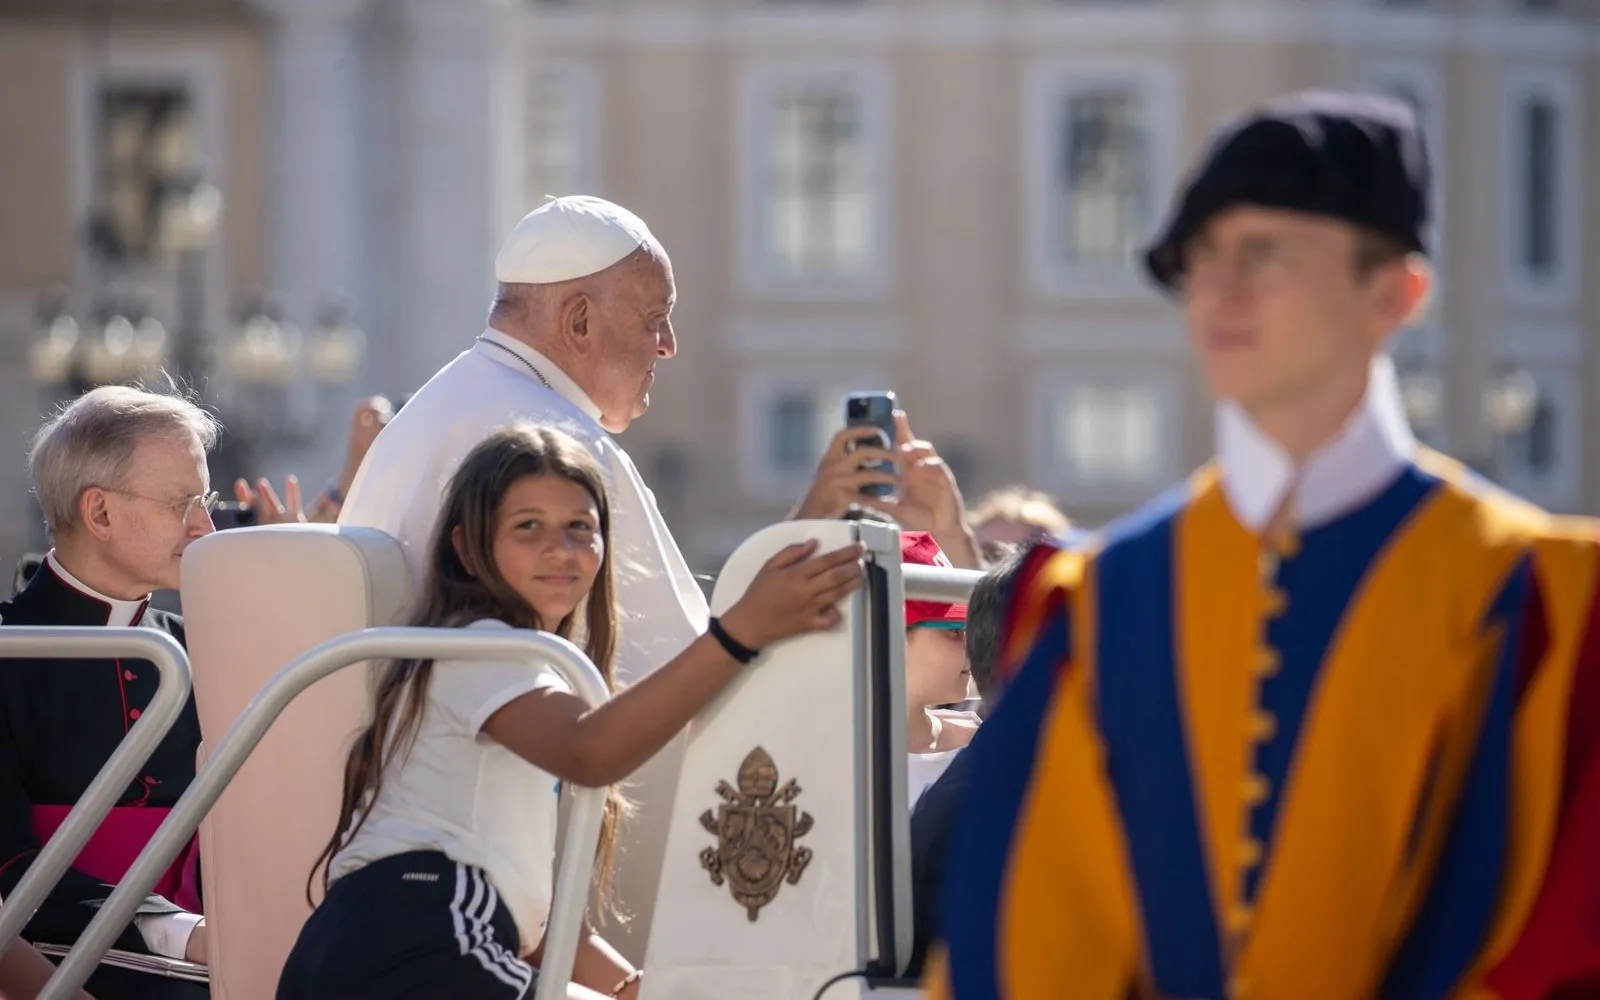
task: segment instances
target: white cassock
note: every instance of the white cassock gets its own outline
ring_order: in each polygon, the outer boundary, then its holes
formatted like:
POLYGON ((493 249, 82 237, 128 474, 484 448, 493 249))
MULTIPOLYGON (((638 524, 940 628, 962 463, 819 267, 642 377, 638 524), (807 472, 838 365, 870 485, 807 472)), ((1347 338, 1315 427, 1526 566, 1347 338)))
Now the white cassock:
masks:
POLYGON ((600 411, 574 381, 541 354, 516 339, 491 330, 428 381, 381 432, 364 460, 342 509, 339 524, 378 528, 398 539, 404 548, 418 594, 425 578, 432 535, 449 480, 470 451, 495 431, 519 420, 558 427, 586 445, 602 467, 611 510, 615 597, 619 612, 616 677, 627 684, 641 679, 684 650, 707 627, 708 604, 632 460, 598 422, 600 411))
MULTIPOLYGON (((491 329, 423 386, 381 432, 365 458, 340 515, 339 524, 379 528, 403 545, 419 594, 427 565, 430 539, 450 478, 470 451, 494 431, 520 419, 563 429, 590 449, 603 471, 611 512, 615 600, 619 611, 615 677, 624 684, 638 681, 680 653, 706 629, 709 612, 705 598, 630 457, 598 423, 599 411, 575 382, 541 354, 514 339, 491 329)), ((623 841, 616 881, 617 902, 632 919, 628 924, 607 923, 606 937, 637 965, 643 960, 684 743, 682 734, 628 780, 627 793, 640 810, 623 841)))

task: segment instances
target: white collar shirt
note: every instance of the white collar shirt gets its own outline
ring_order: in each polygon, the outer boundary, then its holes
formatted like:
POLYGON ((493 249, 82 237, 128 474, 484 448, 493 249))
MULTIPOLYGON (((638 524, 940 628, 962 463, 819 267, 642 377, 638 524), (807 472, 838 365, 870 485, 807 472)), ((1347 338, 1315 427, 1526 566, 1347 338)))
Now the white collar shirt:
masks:
POLYGON ((106 625, 110 627, 126 627, 136 624, 141 618, 150 601, 149 597, 136 601, 119 600, 105 595, 84 583, 69 572, 60 562, 52 548, 44 558, 49 569, 64 583, 107 607, 108 611, 106 625))
POLYGON ((1218 405, 1215 416, 1217 449, 1224 494, 1235 517, 1254 533, 1263 531, 1286 501, 1292 503, 1290 518, 1297 530, 1311 529, 1358 509, 1381 493, 1416 456, 1417 443, 1405 416, 1394 367, 1386 356, 1374 360, 1369 385, 1361 403, 1337 435, 1300 465, 1253 422, 1239 405, 1228 400, 1218 405))

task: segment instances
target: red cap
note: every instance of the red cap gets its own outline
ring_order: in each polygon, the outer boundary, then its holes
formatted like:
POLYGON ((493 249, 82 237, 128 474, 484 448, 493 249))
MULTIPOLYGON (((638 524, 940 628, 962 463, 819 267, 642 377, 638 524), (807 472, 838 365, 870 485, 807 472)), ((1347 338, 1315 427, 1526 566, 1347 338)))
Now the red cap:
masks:
MULTIPOLYGON (((907 600, 906 605, 906 628, 922 625, 958 628, 966 627, 967 605, 936 602, 907 600)), ((953 568, 952 564, 929 532, 902 532, 901 537, 902 563, 953 568)))

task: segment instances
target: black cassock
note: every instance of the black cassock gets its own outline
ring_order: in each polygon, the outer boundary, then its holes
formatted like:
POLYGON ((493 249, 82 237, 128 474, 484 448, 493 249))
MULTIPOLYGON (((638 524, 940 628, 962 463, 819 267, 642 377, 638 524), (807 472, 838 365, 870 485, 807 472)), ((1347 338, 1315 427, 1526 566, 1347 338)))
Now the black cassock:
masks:
MULTIPOLYGON (((159 676, 153 663, 132 659, 98 660, 45 659, 0 662, 0 901, 9 896, 41 848, 40 831, 58 824, 62 810, 74 804, 156 694, 159 676)), ((200 730, 192 698, 133 784, 123 794, 96 840, 116 829, 151 830, 193 780, 200 730)), ((47 561, 18 595, 0 605, 0 625, 107 626, 112 606, 62 580, 47 561)), ((65 874, 23 933, 26 941, 72 945, 97 911, 94 904, 110 895, 106 879, 74 867, 65 874)), ((101 966, 85 986, 99 1000, 188 1000, 208 997, 209 991, 198 984, 101 966)), ((180 617, 144 606, 132 624, 164 631, 184 643, 183 625, 180 617)), ((148 954, 143 937, 131 924, 115 943, 115 948, 148 954)), ((89 862, 93 846, 79 855, 78 864, 101 870, 105 865, 89 862)))

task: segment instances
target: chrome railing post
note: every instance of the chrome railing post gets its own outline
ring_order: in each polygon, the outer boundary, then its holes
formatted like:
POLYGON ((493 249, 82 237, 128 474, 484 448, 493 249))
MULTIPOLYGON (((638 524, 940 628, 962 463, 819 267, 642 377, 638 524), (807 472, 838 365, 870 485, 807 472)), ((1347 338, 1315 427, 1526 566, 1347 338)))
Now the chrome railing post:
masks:
POLYGON ((984 575, 981 571, 911 564, 903 564, 902 570, 906 600, 943 601, 962 603, 970 598, 972 590, 984 575))
POLYGON ((108 659, 122 656, 152 661, 158 672, 158 691, 137 720, 0 907, 0 954, 17 938, 176 722, 191 693, 189 661, 182 647, 168 634, 146 628, 8 626, 0 629, 0 658, 108 659))
MULTIPOLYGON (((532 631, 407 628, 375 628, 340 636, 316 647, 282 668, 247 705, 39 995, 40 1000, 67 1000, 80 988, 136 912, 138 907, 285 707, 309 686, 340 669, 375 659, 422 658, 550 663, 586 704, 600 704, 609 694, 600 672, 576 646, 554 635, 532 631)), ((605 798, 604 788, 580 788, 575 791, 556 877, 536 1000, 564 999, 582 929, 605 798)))

